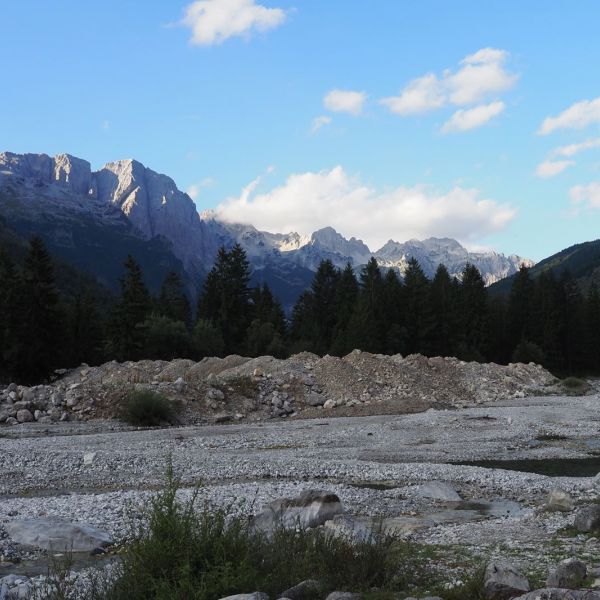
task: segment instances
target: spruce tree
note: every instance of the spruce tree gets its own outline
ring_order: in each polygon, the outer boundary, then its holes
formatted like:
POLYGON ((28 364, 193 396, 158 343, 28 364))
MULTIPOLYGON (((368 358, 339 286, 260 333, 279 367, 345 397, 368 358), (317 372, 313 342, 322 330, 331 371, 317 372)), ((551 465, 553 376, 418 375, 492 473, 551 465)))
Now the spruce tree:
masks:
POLYGON ((519 271, 516 275, 509 294, 507 312, 507 339, 509 347, 514 350, 521 340, 531 338, 531 319, 532 299, 534 286, 529 273, 529 269, 522 264, 519 271))
POLYGON ((586 347, 587 367, 592 374, 600 374, 600 293, 595 282, 590 285, 585 302, 586 337, 585 342, 586 347))
POLYGON ((340 275, 337 285, 335 297, 335 325, 330 349, 329 353, 335 356, 342 356, 351 351, 350 342, 348 335, 348 329, 351 317, 357 300, 359 288, 352 264, 347 263, 340 275))
POLYGON ((445 265, 439 264, 430 286, 430 303, 432 312, 433 324, 431 339, 431 354, 439 356, 450 356, 456 352, 458 327, 457 321, 458 317, 457 310, 458 294, 456 280, 452 279, 445 265))
POLYGON ((141 326, 150 314, 152 307, 152 302, 150 294, 144 282, 142 270, 130 254, 124 264, 126 272, 124 277, 120 280, 121 288, 121 295, 112 313, 109 328, 109 352, 118 360, 138 360, 144 357, 144 332, 141 326))
POLYGON ((385 331, 385 352, 389 354, 404 354, 406 345, 406 330, 404 320, 404 289, 395 269, 389 269, 386 274, 383 281, 383 295, 381 320, 385 331))
POLYGON ((432 337, 435 324, 430 301, 430 283, 416 259, 410 258, 404 277, 405 315, 405 320, 407 336, 406 353, 421 353, 427 355, 431 354, 432 337))
POLYGON ((11 373, 9 367, 12 361, 11 358, 16 349, 17 338, 15 329, 18 324, 17 300, 18 284, 18 275, 13 262, 4 250, 0 250, 0 314, 2 317, 0 320, 0 379, 11 378, 11 373))
POLYGON ((92 292, 88 289, 84 289, 77 294, 74 301, 68 308, 67 314, 69 337, 69 347, 68 351, 69 361, 69 366, 75 366, 85 363, 93 365, 100 364, 104 357, 104 323, 92 292))
POLYGON ((20 380, 28 383, 39 382, 49 376, 54 368, 58 367, 62 358, 61 352, 65 331, 64 315, 59 305, 59 297, 55 284, 54 270, 51 258, 39 236, 31 240, 21 275, 18 290, 19 303, 17 312, 18 320, 15 342, 15 351, 11 357, 13 374, 20 380))
POLYGON ((336 317, 335 308, 337 287, 340 276, 339 272, 330 260, 322 260, 319 266, 311 284, 312 302, 312 318, 314 322, 314 330, 315 337, 312 341, 312 346, 317 354, 323 355, 330 349, 336 323, 336 317))
POLYGON ((158 314, 174 321, 179 321, 189 328, 191 324, 191 310, 189 301, 185 293, 180 275, 174 271, 170 271, 166 276, 162 284, 157 302, 157 306, 158 314))
POLYGON ((488 329, 487 294, 484 281, 478 269, 473 265, 467 264, 463 271, 459 291, 459 308, 461 316, 461 349, 458 357, 468 360, 474 360, 483 361, 488 348, 488 329))

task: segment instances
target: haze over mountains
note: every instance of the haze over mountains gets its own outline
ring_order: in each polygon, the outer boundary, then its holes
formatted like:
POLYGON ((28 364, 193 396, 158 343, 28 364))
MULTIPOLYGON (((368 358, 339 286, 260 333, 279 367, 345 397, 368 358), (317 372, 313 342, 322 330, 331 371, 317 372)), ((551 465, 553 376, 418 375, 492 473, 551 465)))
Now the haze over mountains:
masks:
POLYGON ((152 287, 166 271, 173 269, 181 272, 191 293, 197 292, 199 283, 211 267, 219 248, 239 243, 246 250, 253 269, 255 281, 266 281, 287 306, 309 285, 313 274, 321 260, 329 259, 339 268, 349 262, 357 268, 374 256, 383 267, 398 269, 402 274, 411 256, 418 260, 428 276, 432 276, 440 262, 445 264, 452 275, 459 275, 467 262, 476 265, 488 285, 516 272, 521 264, 532 266, 533 262, 515 255, 506 256, 493 251, 470 252, 453 239, 439 238, 401 242, 391 240, 374 252, 358 238, 347 239, 328 226, 306 237, 297 233, 274 233, 259 231, 253 225, 223 222, 215 212, 198 213, 192 199, 178 188, 173 180, 146 167, 136 160, 121 160, 109 163, 94 173, 88 161, 65 154, 53 158, 43 154, 17 154, 0 152, 0 215, 8 226, 23 236, 41 234, 53 253, 96 275, 103 284, 115 289, 122 261, 131 252, 142 265, 152 287))

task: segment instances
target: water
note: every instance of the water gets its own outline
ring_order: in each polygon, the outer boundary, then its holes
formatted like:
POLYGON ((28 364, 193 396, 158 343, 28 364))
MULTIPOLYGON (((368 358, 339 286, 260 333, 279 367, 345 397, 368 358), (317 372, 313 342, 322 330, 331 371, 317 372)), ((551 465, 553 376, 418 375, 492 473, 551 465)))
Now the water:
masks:
POLYGON ((453 464, 481 467, 491 469, 501 469, 513 471, 539 474, 554 477, 591 477, 600 473, 600 456, 592 456, 594 457, 578 458, 538 459, 496 460, 485 460, 463 461, 452 463, 453 464))

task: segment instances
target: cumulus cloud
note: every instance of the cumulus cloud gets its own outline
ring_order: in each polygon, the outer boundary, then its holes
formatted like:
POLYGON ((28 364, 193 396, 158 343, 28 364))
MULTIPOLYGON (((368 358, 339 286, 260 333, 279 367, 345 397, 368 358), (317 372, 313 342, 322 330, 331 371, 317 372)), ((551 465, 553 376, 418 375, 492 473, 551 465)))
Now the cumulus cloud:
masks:
POLYGON ((310 133, 314 135, 316 133, 325 126, 329 125, 332 121, 331 117, 326 115, 322 115, 313 119, 310 130, 310 133))
MULTIPOLYGON (((496 96, 511 89, 518 80, 518 76, 507 71, 505 65, 509 55, 505 50, 490 48, 483 48, 461 60, 457 70, 446 69, 441 75, 430 73, 409 82, 402 90, 398 96, 383 98, 380 102, 389 108, 391 112, 404 116, 436 110, 448 105, 465 106, 479 103, 492 96, 496 96)), ((448 131, 464 131, 482 125, 504 110, 504 104, 497 101, 476 107, 472 110, 458 110, 445 126, 448 131)))
POLYGON ((595 138, 593 139, 589 139, 582 142, 568 145, 556 148, 552 153, 557 156, 571 157, 583 151, 584 151, 600 147, 600 138, 595 138))
POLYGON ((546 135, 558 129, 582 129, 594 124, 600 124, 600 97, 590 100, 585 100, 575 103, 555 117, 547 117, 542 123, 538 131, 538 135, 546 135))
POLYGON ((555 176, 559 174, 569 167, 575 165, 575 161, 565 160, 560 160, 556 161, 552 160, 546 160, 538 165, 535 172, 536 176, 543 178, 550 178, 555 176))
POLYGON ((503 112, 505 108, 505 104, 501 101, 496 101, 491 103, 474 107, 470 109, 461 109, 455 112, 446 123, 442 126, 442 133, 460 132, 465 131, 482 126, 489 121, 503 112))
POLYGON ((516 214, 512 206, 483 198, 477 190, 456 187, 445 193, 428 186, 400 187, 386 191, 379 191, 361 183, 357 177, 350 176, 340 165, 330 170, 290 175, 284 184, 264 193, 257 193, 257 179, 244 189, 240 196, 229 199, 216 208, 217 215, 226 221, 251 223, 260 229, 281 232, 295 231, 306 236, 323 226, 331 226, 347 237, 359 235, 374 249, 379 248, 389 239, 402 240, 435 236, 450 236, 466 242, 478 240, 507 226, 516 214))
POLYGON ((600 182, 593 182, 586 185, 579 185, 572 187, 569 193, 572 205, 577 209, 583 208, 594 209, 600 209, 600 182))
POLYGON ((390 97, 382 99, 381 103, 388 107, 391 112, 404 116, 421 113, 436 109, 444 106, 447 100, 443 90, 443 86, 435 74, 428 74, 410 82, 402 91, 399 96, 390 97))
POLYGON ((356 116, 361 113, 367 96, 365 92, 360 92, 356 91, 335 89, 326 94, 323 101, 325 108, 333 112, 345 112, 356 116))
POLYGON ((249 35, 254 31, 263 32, 280 26, 286 20, 286 14, 284 10, 279 8, 268 8, 255 2, 255 0, 197 0, 187 6, 181 24, 191 30, 192 36, 190 40, 192 44, 205 46, 218 45, 231 37, 249 35))

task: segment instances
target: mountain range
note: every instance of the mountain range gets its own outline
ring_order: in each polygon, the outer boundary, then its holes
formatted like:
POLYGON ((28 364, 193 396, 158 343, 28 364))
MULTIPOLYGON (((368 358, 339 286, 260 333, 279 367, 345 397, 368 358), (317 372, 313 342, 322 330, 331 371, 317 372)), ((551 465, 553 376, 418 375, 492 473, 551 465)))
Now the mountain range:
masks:
POLYGON ((402 242, 390 240, 379 250, 371 251, 365 243, 353 237, 348 240, 329 226, 307 236, 296 233, 273 233, 260 231, 251 225, 225 222, 213 211, 198 212, 192 198, 178 189, 172 178, 157 173, 135 160, 121 160, 109 163, 93 172, 88 161, 68 155, 20 154, 0 152, 0 215, 6 226, 22 237, 41 235, 53 254, 96 277, 100 283, 113 290, 117 289, 123 261, 129 253, 141 264, 150 287, 155 290, 168 270, 176 270, 181 274, 191 295, 196 295, 221 246, 230 247, 238 242, 246 251, 253 271, 253 282, 267 282, 287 308, 309 284, 320 262, 327 258, 340 268, 349 262, 357 269, 374 256, 384 268, 394 268, 403 273, 411 256, 416 258, 428 276, 432 276, 439 264, 445 264, 452 275, 459 276, 466 263, 476 265, 488 285, 514 274, 522 263, 532 267, 533 262, 515 255, 506 256, 493 251, 470 252, 454 239, 435 238, 402 242))

